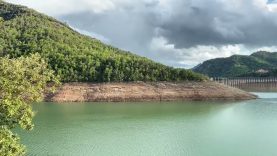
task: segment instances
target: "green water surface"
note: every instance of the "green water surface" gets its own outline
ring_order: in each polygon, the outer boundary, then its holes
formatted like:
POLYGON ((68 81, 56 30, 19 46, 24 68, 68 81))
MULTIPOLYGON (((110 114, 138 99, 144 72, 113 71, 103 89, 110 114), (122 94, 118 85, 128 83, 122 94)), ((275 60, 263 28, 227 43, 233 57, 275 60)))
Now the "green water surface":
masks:
POLYGON ((123 103, 73 103, 69 104, 41 103, 33 106, 37 113, 34 120, 35 124, 35 129, 31 132, 19 131, 22 141, 27 147, 29 155, 70 156, 94 155, 99 156, 277 156, 277 93, 258 93, 262 99, 239 102, 222 102, 218 101, 188 102, 173 102, 123 103))

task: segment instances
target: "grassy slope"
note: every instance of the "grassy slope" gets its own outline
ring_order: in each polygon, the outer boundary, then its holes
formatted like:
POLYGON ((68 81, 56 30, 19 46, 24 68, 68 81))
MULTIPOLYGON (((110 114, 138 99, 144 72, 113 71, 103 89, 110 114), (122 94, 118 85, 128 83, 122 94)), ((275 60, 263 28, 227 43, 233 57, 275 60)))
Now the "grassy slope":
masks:
POLYGON ((184 69, 177 69, 154 62, 150 60, 102 43, 98 40, 78 33, 65 24, 45 15, 39 13, 33 10, 23 6, 15 5, 0 1, 0 56, 18 57, 27 55, 31 53, 40 53, 43 58, 47 59, 52 69, 54 69, 58 75, 60 75, 63 81, 80 81, 99 82, 122 81, 170 81, 193 80, 202 80, 206 78, 201 75, 184 69))

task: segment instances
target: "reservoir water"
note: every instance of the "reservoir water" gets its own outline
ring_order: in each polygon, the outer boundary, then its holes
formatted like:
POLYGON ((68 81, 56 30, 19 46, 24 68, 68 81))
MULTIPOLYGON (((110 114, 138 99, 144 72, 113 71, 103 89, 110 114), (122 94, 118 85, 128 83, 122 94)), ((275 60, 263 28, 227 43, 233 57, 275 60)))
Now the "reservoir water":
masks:
POLYGON ((261 99, 240 102, 236 101, 231 102, 213 101, 185 102, 173 102, 123 103, 74 103, 68 104, 42 103, 34 105, 37 114, 34 120, 35 124, 35 128, 32 132, 17 131, 20 135, 23 143, 27 146, 28 151, 28 155, 71 156, 93 155, 102 156, 277 156, 277 93, 256 93, 255 94, 260 95, 261 99))

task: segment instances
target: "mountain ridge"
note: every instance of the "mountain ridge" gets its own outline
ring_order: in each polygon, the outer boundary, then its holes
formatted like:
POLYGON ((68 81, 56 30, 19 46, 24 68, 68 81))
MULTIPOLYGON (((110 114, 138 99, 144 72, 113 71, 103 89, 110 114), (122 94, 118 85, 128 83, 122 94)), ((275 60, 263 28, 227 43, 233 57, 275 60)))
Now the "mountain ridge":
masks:
POLYGON ((255 52, 250 55, 233 55, 229 57, 221 58, 217 58, 205 61, 192 69, 193 71, 201 73, 207 75, 211 77, 228 77, 249 76, 272 76, 272 75, 275 71, 277 67, 277 52, 257 51, 259 52, 255 52), (267 73, 258 73, 259 70, 264 70, 269 72, 267 73))

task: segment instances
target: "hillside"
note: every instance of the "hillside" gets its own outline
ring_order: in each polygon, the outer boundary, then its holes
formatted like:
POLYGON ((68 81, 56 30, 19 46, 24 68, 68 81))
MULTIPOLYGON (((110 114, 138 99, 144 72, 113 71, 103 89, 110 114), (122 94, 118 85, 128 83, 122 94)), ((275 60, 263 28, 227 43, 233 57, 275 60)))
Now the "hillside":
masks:
POLYGON ((98 40, 81 34, 75 31, 65 24, 58 21, 53 18, 44 15, 26 7, 7 3, 0 0, 0 57, 7 56, 12 57, 16 57, 28 55, 31 53, 38 53, 47 60, 51 68, 60 76, 62 81, 67 82, 111 82, 134 81, 170 81, 201 80, 206 79, 201 74, 197 74, 191 71, 182 69, 177 69, 154 62, 149 59, 135 55, 129 52, 124 51, 102 43, 98 40))
POLYGON ((206 61, 203 63, 193 68, 194 71, 197 72, 207 75, 211 77, 225 77, 246 76, 273 76, 277 75, 276 69, 277 67, 277 52, 273 53, 263 51, 259 51, 259 52, 254 53, 249 56, 241 55, 234 55, 230 57, 224 58, 219 58, 206 61), (266 71, 266 73, 262 73, 258 71, 266 71))

